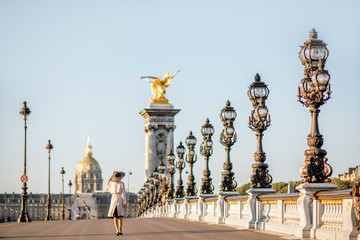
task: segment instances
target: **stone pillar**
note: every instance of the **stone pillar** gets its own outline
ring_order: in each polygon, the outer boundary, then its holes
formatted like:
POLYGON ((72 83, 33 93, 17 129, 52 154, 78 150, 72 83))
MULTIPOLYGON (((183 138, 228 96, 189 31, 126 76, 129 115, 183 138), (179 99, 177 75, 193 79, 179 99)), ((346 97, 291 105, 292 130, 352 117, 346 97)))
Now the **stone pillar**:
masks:
POLYGON ((166 166, 168 165, 166 157, 170 150, 174 151, 174 147, 173 132, 175 128, 174 121, 174 117, 181 109, 174 109, 173 105, 169 104, 152 104, 144 108, 139 114, 145 118, 145 161, 145 179, 149 177, 154 170, 159 164, 162 159, 166 166))
POLYGON ((228 205, 225 199, 226 197, 231 196, 236 196, 240 194, 236 192, 221 192, 219 193, 220 197, 218 205, 220 210, 220 215, 218 219, 218 224, 224 224, 228 214, 227 209, 228 211, 228 205))
POLYGON ((296 188, 300 193, 297 203, 299 210, 300 220, 300 224, 298 229, 296 230, 295 235, 296 237, 305 238, 310 238, 310 232, 313 226, 313 220, 316 225, 319 220, 318 218, 313 219, 313 206, 315 207, 315 212, 319 211, 318 210, 319 205, 313 205, 313 198, 314 193, 321 191, 333 191, 337 186, 333 184, 327 183, 304 183, 296 187, 296 188))
POLYGON ((249 220, 246 227, 249 229, 258 229, 259 224, 261 220, 262 208, 263 207, 261 202, 257 200, 257 196, 261 194, 268 194, 275 193, 275 190, 274 190, 270 188, 252 188, 246 191, 249 195, 248 205, 249 207, 249 220))

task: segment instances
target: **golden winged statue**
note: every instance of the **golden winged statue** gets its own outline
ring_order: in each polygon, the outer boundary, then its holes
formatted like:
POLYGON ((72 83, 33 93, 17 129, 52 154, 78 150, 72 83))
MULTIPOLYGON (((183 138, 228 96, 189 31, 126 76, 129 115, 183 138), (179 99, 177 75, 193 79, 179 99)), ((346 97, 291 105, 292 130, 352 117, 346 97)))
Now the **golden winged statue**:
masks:
POLYGON ((148 83, 152 83, 152 92, 154 96, 155 97, 151 98, 151 103, 154 104, 169 104, 167 99, 165 97, 166 92, 166 88, 170 86, 172 78, 181 70, 177 70, 171 77, 168 72, 165 72, 164 76, 165 77, 161 78, 150 76, 144 76, 140 78, 142 79, 146 79, 148 83))

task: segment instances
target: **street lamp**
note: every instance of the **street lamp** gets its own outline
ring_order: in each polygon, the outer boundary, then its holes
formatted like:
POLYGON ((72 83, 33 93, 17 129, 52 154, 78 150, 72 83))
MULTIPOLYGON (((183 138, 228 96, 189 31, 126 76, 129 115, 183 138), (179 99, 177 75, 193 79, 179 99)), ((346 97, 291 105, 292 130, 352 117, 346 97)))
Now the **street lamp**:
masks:
POLYGON ((71 191, 72 183, 70 179, 68 183, 69 189, 69 199, 70 197, 69 202, 69 206, 70 204, 69 208, 70 206, 69 215, 69 220, 71 220, 71 214, 72 210, 71 212, 72 205, 72 201, 71 203, 72 198, 71 191))
POLYGON ((197 160, 197 156, 195 152, 195 146, 197 142, 196 138, 193 135, 192 131, 190 131, 189 136, 186 138, 185 142, 189 150, 189 151, 186 157, 186 161, 189 165, 189 171, 187 187, 186 192, 186 196, 196 196, 197 192, 195 180, 193 173, 193 165, 197 160))
POLYGON ((212 149, 213 143, 211 139, 211 138, 215 131, 213 127, 210 123, 208 118, 207 117, 206 122, 203 126, 202 125, 201 132, 203 136, 203 141, 200 146, 200 154, 204 156, 205 158, 205 168, 203 172, 202 185, 201 183, 200 190, 201 194, 213 194, 214 187, 212 184, 212 178, 210 177, 211 173, 209 169, 209 157, 212 155, 213 151, 213 147, 212 149))
POLYGON ((128 184, 127 199, 127 217, 129 217, 129 206, 130 208, 129 204, 130 206, 129 200, 130 196, 129 198, 130 192, 130 175, 132 175, 132 173, 130 169, 128 172, 128 184))
POLYGON ((185 147, 181 144, 183 143, 181 141, 180 143, 176 150, 179 159, 176 163, 176 167, 179 171, 179 178, 177 187, 176 192, 176 198, 183 198, 184 196, 184 188, 182 178, 182 171, 185 167, 185 162, 183 158, 184 155, 186 150, 185 151, 185 147))
POLYGON ((252 165, 253 169, 252 174, 249 180, 252 188, 271 188, 272 178, 268 170, 268 164, 265 163, 266 155, 263 151, 262 142, 263 133, 270 125, 270 115, 266 106, 265 101, 269 94, 269 90, 264 82, 262 82, 259 74, 255 74, 255 81, 251 84, 247 93, 249 98, 252 102, 254 108, 251 112, 249 119, 249 128, 256 132, 257 140, 257 150, 254 155, 255 164, 252 165))
POLYGON ((151 179, 154 189, 153 201, 153 205, 156 205, 158 203, 159 195, 159 188, 160 184, 159 177, 160 175, 157 167, 156 167, 153 172, 152 175, 151 179))
POLYGON ((310 112, 312 117, 311 133, 307 136, 307 143, 310 148, 305 151, 306 160, 304 160, 305 164, 300 168, 300 174, 303 183, 319 183, 330 182, 330 177, 332 173, 332 168, 327 162, 326 154, 327 154, 326 150, 321 149, 323 142, 323 136, 320 134, 318 121, 319 109, 331 96, 330 77, 328 71, 324 70, 325 63, 329 53, 325 43, 321 40, 317 38, 317 33, 314 28, 310 33, 310 39, 305 42, 299 53, 299 57, 302 63, 305 67, 304 73, 305 77, 301 81, 298 88, 298 101, 305 106, 310 108, 310 112))
POLYGON ((225 147, 226 153, 226 157, 225 161, 223 165, 222 179, 219 185, 222 192, 227 191, 232 192, 236 190, 237 184, 234 178, 234 173, 230 170, 232 170, 232 164, 230 160, 230 154, 231 146, 236 142, 237 138, 233 123, 236 117, 236 113, 234 109, 230 105, 230 101, 228 100, 225 107, 221 111, 220 118, 223 123, 224 128, 220 135, 220 143, 225 147))
POLYGON ((175 172, 175 167, 174 162, 176 158, 171 149, 170 152, 167 157, 169 165, 168 164, 167 171, 169 175, 169 184, 167 194, 167 199, 173 199, 174 197, 174 183, 173 176, 175 172))
POLYGON ((166 177, 164 173, 165 173, 166 169, 166 167, 162 159, 161 160, 159 166, 157 167, 160 174, 159 173, 160 189, 158 198, 158 202, 162 203, 165 199, 166 197, 166 192, 168 191, 168 187, 166 177))
POLYGON ((47 143, 46 148, 49 154, 48 159, 48 188, 47 205, 47 215, 45 219, 45 221, 47 221, 51 220, 51 204, 50 187, 50 161, 51 157, 50 154, 53 147, 50 140, 48 140, 48 145, 47 143))
MULTIPOLYGON (((31 220, 28 214, 27 207, 27 185, 26 181, 23 181, 23 188, 22 186, 23 191, 21 197, 21 212, 18 219, 18 222, 31 222, 31 220)), ((22 175, 26 176, 26 159, 27 139, 27 125, 26 123, 28 119, 31 112, 27 105, 26 101, 23 102, 23 107, 21 108, 20 113, 22 115, 24 122, 24 174, 22 175)))
POLYGON ((62 166, 60 173, 62 176, 62 220, 65 220, 65 215, 64 200, 64 177, 65 171, 63 167, 62 166))

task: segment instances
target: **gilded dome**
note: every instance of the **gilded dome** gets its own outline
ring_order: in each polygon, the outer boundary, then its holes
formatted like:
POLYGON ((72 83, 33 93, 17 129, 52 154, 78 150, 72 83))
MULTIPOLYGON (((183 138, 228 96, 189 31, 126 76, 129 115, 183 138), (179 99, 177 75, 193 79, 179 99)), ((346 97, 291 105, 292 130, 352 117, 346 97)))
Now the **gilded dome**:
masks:
POLYGON ((76 168, 76 172, 87 172, 91 170, 96 170, 101 171, 99 163, 92 157, 92 146, 90 145, 90 141, 88 136, 88 141, 85 150, 85 157, 79 161, 76 168))
POLYGON ((76 170, 76 172, 87 172, 91 170, 101 170, 100 167, 99 163, 94 158, 86 156, 82 160, 81 159, 77 165, 76 170))

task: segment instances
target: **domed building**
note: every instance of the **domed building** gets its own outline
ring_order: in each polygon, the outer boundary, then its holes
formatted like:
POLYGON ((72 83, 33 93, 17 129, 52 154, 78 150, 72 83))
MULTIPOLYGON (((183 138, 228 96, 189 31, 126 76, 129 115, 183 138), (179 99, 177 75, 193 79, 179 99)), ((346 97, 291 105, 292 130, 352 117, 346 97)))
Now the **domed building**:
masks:
POLYGON ((74 193, 91 193, 95 191, 103 191, 103 185, 102 172, 99 164, 96 159, 92 157, 93 153, 92 152, 92 147, 90 144, 90 139, 88 135, 88 140, 85 149, 85 157, 79 161, 76 167, 74 185, 74 193))

